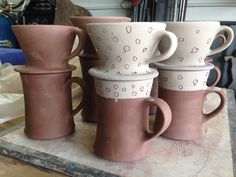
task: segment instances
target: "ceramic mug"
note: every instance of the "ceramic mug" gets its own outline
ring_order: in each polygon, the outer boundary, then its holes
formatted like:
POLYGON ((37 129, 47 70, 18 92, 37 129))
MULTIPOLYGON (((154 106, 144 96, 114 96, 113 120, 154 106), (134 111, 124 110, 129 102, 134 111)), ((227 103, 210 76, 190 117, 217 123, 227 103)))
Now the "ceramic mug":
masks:
MULTIPOLYGON (((191 22, 166 22, 167 25, 165 30, 173 32, 177 36, 178 40, 178 45, 176 50, 172 56, 167 60, 163 61, 163 63, 174 65, 205 65, 204 59, 207 56, 213 55, 222 51, 228 47, 231 43, 234 37, 233 31, 230 27, 226 26, 220 25, 220 22, 214 21, 195 21, 191 22), (227 40, 218 47, 214 49, 210 48, 212 44, 218 33, 225 32, 227 33, 227 40)), ((169 47, 169 42, 166 40, 162 40, 159 47, 160 51, 164 50, 169 47)), ((221 34, 220 38, 224 39, 221 34)))
POLYGON ((97 127, 96 138, 94 146, 94 151, 96 155, 104 159, 112 161, 126 162, 131 161, 142 159, 149 155, 149 148, 150 140, 160 135, 169 125, 171 121, 171 111, 165 101, 161 99, 157 98, 148 98, 126 99, 115 99, 105 98, 98 96, 98 120, 97 127), (155 128, 152 133, 149 128, 149 105, 153 104, 160 110, 161 114, 155 120, 155 128))
POLYGON ((159 62, 168 58, 173 54, 177 46, 177 41, 176 36, 172 33, 164 30, 166 26, 164 23, 138 22, 123 22, 119 23, 93 23, 87 24, 87 29, 90 37, 98 55, 101 60, 103 61, 104 65, 102 69, 106 72, 112 73, 114 75, 130 75, 143 74, 150 71, 149 63, 159 62), (168 46, 165 51, 160 54, 158 47, 159 41, 164 37, 168 39, 168 46))
POLYGON ((157 77, 158 73, 156 70, 152 69, 150 73, 136 76, 115 76, 109 75, 103 72, 96 68, 93 68, 89 70, 90 76, 91 74, 94 78, 95 76, 95 83, 96 93, 100 96, 107 98, 118 99, 124 99, 145 98, 150 96, 151 88, 152 88, 153 78, 157 77))
MULTIPOLYGON (((172 120, 170 125, 167 129, 162 135, 168 138, 180 140, 189 140, 201 137, 201 127, 203 123, 214 117, 222 111, 226 103, 226 97, 223 89, 213 88, 209 88, 205 90, 189 91, 184 91, 170 90, 163 88, 159 88, 159 97, 166 101, 170 107, 172 112, 172 120), (206 96, 211 93, 216 93, 220 98, 220 103, 217 108, 210 113, 203 113, 203 105, 206 96)), ((161 113, 157 110, 157 116, 161 113)))
POLYGON ((29 137, 33 139, 42 140, 46 140, 53 139, 65 136, 73 132, 75 124, 74 123, 73 116, 79 112, 83 106, 85 102, 84 95, 83 96, 81 101, 77 107, 73 111, 72 107, 71 92, 71 84, 74 83, 78 84, 82 89, 84 94, 84 84, 83 79, 76 77, 71 77, 72 71, 76 68, 72 66, 65 70, 61 70, 57 72, 35 71, 30 70, 32 69, 27 69, 27 67, 22 66, 14 69, 19 72, 20 72, 23 88, 25 104, 25 134, 29 137))
POLYGON ((12 29, 18 40, 21 47, 23 51, 26 56, 26 60, 27 66, 33 67, 35 68, 52 70, 57 69, 57 70, 61 69, 65 69, 69 67, 68 61, 79 54, 84 48, 85 35, 83 31, 75 27, 55 25, 13 25, 12 29), (74 42, 76 35, 78 36, 80 42, 76 49, 72 52, 71 52, 74 42))
POLYGON ((209 64, 202 66, 195 66, 197 67, 191 66, 193 67, 187 66, 183 67, 185 66, 180 67, 171 65, 160 64, 156 64, 156 66, 160 74, 159 75, 159 84, 158 82, 159 87, 160 87, 172 90, 186 91, 190 91, 206 89, 207 87, 207 82, 209 74, 212 69, 216 72, 216 76, 211 86, 215 86, 219 81, 221 77, 221 72, 219 68, 210 63, 209 64))
MULTIPOLYGON (((85 45, 83 52, 83 54, 84 54, 88 55, 93 56, 94 59, 96 55, 97 56, 96 52, 90 39, 88 35, 87 28, 86 30, 86 25, 90 23, 98 23, 119 22, 127 22, 131 21, 131 18, 127 17, 109 16, 71 16, 70 19, 73 25, 81 29, 85 32, 86 36, 85 45)), ((96 59, 98 59, 97 57, 96 59)))

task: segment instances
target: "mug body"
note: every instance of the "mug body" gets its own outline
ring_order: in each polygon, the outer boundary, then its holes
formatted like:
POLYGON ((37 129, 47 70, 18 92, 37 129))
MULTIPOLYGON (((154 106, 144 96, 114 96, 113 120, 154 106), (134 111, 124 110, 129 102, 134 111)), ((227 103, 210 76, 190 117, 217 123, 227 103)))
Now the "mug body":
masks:
POLYGON ((91 68, 89 72, 91 76, 95 77, 95 85, 96 93, 101 96, 107 98, 117 99, 140 98, 145 98, 150 96, 151 89, 152 87, 153 79, 158 76, 158 71, 152 69, 150 73, 146 74, 130 76, 119 76, 115 75, 115 76, 107 74, 97 68, 91 68))
POLYGON ((125 162, 137 160, 145 158, 148 154, 149 148, 149 144, 146 140, 145 133, 148 128, 149 110, 149 103, 145 102, 145 98, 127 99, 120 99, 104 98, 98 95, 98 120, 96 138, 94 147, 94 151, 96 155, 104 159, 114 161, 125 162))
POLYGON ((71 70, 66 72, 49 74, 33 74, 21 73, 22 84, 23 86, 25 105, 25 134, 29 137, 35 139, 41 140, 45 140, 57 138, 70 134, 74 131, 74 123, 72 113, 71 87, 71 82, 69 82, 71 77, 71 70))
MULTIPOLYGON (((173 65, 159 64, 156 65, 157 68, 159 72, 159 87, 165 88, 171 90, 183 91, 187 91, 202 90, 207 89, 207 82, 210 72, 214 67, 214 65, 209 63, 209 64, 202 66, 191 66, 193 67, 182 66, 178 67, 173 65)), ((216 80, 218 83, 218 73, 217 76, 216 80)))
POLYGON ((33 67, 43 69, 64 69, 69 68, 68 62, 71 52, 76 34, 75 31, 76 28, 74 27, 55 25, 16 25, 12 27, 15 34, 23 51, 26 56, 26 61, 27 65, 33 67))
MULTIPOLYGON (((184 91, 170 90, 160 87, 159 90, 159 97, 167 102, 172 112, 172 120, 170 125, 167 129, 162 135, 163 136, 173 139, 184 140, 188 140, 197 138, 201 136, 201 130, 202 120, 203 108, 204 94, 205 90, 191 91, 184 91)), ((159 114, 158 110, 157 109, 157 114, 159 114)))
POLYGON ((104 65, 102 69, 106 72, 114 74, 121 74, 128 75, 143 74, 150 71, 148 64, 155 53, 158 44, 161 39, 161 34, 165 30, 166 24, 162 23, 137 22, 131 23, 126 22, 126 23, 120 22, 122 23, 91 23, 87 25, 87 29, 94 46, 99 57, 103 61, 104 65))
MULTIPOLYGON (((166 64, 185 65, 205 65, 205 64, 204 60, 206 56, 210 55, 210 48, 216 36, 220 30, 220 22, 214 21, 200 21, 194 22, 166 22, 167 26, 166 25, 166 30, 173 32, 177 37, 178 39, 178 45, 176 50, 172 56, 167 60, 166 60, 162 62, 166 64)), ((162 50, 167 47, 168 47, 168 41, 162 40, 160 43, 160 50, 162 50)))

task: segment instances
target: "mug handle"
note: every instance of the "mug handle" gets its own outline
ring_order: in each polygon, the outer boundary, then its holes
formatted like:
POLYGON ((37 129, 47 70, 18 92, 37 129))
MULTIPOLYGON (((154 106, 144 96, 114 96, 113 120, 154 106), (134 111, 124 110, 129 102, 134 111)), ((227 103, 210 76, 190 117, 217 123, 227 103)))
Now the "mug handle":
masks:
MULTIPOLYGON (((171 110, 167 103, 163 100, 159 98, 150 98, 146 100, 148 101, 148 103, 157 107, 157 110, 161 112, 161 115, 158 119, 157 117, 157 113, 156 115, 154 123, 154 129, 153 133, 150 133, 150 131, 147 131, 146 141, 147 141, 162 134, 169 126, 172 118, 172 115, 171 110)), ((147 120, 149 121, 149 119, 147 120)), ((149 126, 149 122, 148 123, 149 126)))
POLYGON ((82 91, 82 99, 77 107, 73 110, 72 111, 72 116, 76 115, 80 110, 84 107, 86 99, 85 100, 86 96, 85 98, 86 94, 86 91, 85 93, 86 88, 85 88, 86 86, 84 80, 78 77, 72 77, 70 80, 71 85, 73 83, 79 84, 78 85, 81 87, 82 91))
POLYGON ((220 67, 214 66, 213 70, 216 72, 216 77, 211 85, 211 86, 215 86, 219 81, 221 77, 221 72, 219 68, 220 67))
POLYGON ((222 111, 227 101, 226 102, 226 97, 225 93, 223 89, 218 90, 217 88, 211 88, 207 90, 206 89, 206 93, 204 95, 205 98, 208 94, 213 93, 217 93, 215 94, 219 95, 220 99, 220 103, 216 109, 211 112, 207 114, 201 113, 203 114, 203 118, 202 123, 204 123, 214 117, 222 111))
POLYGON ((72 59, 73 58, 79 54, 84 48, 84 44, 86 39, 86 36, 84 32, 80 29, 75 27, 74 29, 73 27, 73 31, 77 34, 79 39, 79 43, 76 49, 72 52, 68 58, 68 60, 72 59))
MULTIPOLYGON (((214 49, 210 49, 210 51, 208 55, 213 55, 222 51, 228 47, 229 47, 229 46, 232 42, 234 37, 234 33, 232 29, 230 27, 222 25, 223 26, 220 26, 217 33, 221 32, 223 31, 227 33, 227 38, 225 42, 221 45, 218 47, 214 49)), ((216 39, 215 37, 214 41, 216 39)))
POLYGON ((167 31, 160 31, 158 34, 158 40, 160 40, 160 38, 166 37, 168 40, 169 48, 166 48, 161 54, 158 48, 158 46, 157 44, 156 50, 154 55, 151 59, 147 61, 149 63, 147 64, 159 62, 167 59, 173 55, 177 47, 178 42, 177 39, 176 35, 174 33, 167 31), (159 55, 155 56, 156 53, 159 53, 159 55))

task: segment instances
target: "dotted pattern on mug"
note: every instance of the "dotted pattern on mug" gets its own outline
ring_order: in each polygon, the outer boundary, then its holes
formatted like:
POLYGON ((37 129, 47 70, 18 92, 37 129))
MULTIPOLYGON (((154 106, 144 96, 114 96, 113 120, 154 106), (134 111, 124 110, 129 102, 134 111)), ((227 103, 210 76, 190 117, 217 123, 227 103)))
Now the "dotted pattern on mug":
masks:
POLYGON ((168 89, 181 90, 192 90, 203 89, 207 87, 206 83, 209 75, 209 71, 193 72, 187 72, 183 74, 180 72, 173 72, 173 71, 169 73, 166 71, 167 72, 158 71, 160 72, 159 77, 159 84, 160 86, 168 89))
POLYGON ((137 36, 136 32, 137 32, 138 27, 133 27, 128 25, 121 31, 117 32, 111 28, 107 27, 100 28, 99 30, 89 30, 90 37, 91 37, 97 52, 102 59, 105 60, 104 70, 107 72, 111 72, 115 74, 132 74, 130 75, 142 74, 150 72, 148 64, 144 60, 152 57, 156 48, 157 39, 154 38, 154 27, 149 26, 143 27, 143 36, 137 36), (125 37, 127 40, 121 39, 125 37))
POLYGON ((138 81, 109 81, 105 80, 95 79, 95 81, 96 93, 101 96, 107 98, 121 99, 121 98, 125 99, 130 98, 138 98, 149 97, 150 95, 151 90, 153 81, 153 79, 144 80, 138 81))

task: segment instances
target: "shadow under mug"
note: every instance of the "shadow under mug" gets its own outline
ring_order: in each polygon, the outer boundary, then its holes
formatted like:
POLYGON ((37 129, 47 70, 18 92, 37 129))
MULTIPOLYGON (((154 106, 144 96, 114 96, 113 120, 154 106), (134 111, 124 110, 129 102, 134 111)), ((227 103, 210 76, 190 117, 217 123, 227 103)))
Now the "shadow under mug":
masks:
POLYGON ((68 61, 79 54, 83 50, 84 46, 85 39, 85 35, 83 31, 75 27, 55 25, 13 25, 12 29, 18 40, 21 48, 26 56, 26 65, 35 68, 52 70, 59 69, 65 69, 69 68, 68 61), (76 35, 77 35, 79 39, 79 43, 76 49, 72 52, 71 52, 74 42, 76 35))
POLYGON ((133 161, 145 158, 149 153, 149 144, 151 139, 158 136, 163 133, 169 125, 171 121, 171 111, 169 107, 166 102, 161 99, 157 98, 149 98, 127 99, 115 99, 105 98, 98 96, 98 118, 96 138, 94 147, 94 151, 96 155, 104 159, 112 161, 126 162, 133 161), (156 106, 160 110, 160 114, 155 118, 155 128, 152 133, 149 128, 149 107, 151 104, 156 106))
POLYGON ((46 140, 53 139, 65 136, 73 132, 75 124, 74 123, 73 116, 81 110, 84 105, 84 93, 85 89, 83 79, 76 77, 71 77, 72 71, 73 69, 64 70, 57 73, 26 73, 24 68, 22 71, 19 67, 14 70, 20 72, 23 88, 24 97, 25 103, 25 134, 29 137, 33 139, 42 140, 46 140), (83 91, 82 99, 77 107, 73 111, 72 107, 71 86, 72 83, 75 83, 79 85, 83 91))
MULTIPOLYGON (((191 91, 180 91, 170 90, 163 88, 159 88, 159 97, 166 101, 170 107, 172 114, 172 120, 169 127, 163 132, 162 136, 172 139, 183 140, 188 140, 195 139, 201 137, 201 127, 203 123, 214 117, 222 111, 226 103, 226 96, 224 90, 215 88, 209 88, 205 90, 191 91), (217 108, 216 108, 211 112, 207 114, 203 113, 203 104, 207 95, 211 93, 216 93, 220 98, 220 103, 217 108)), ((161 114, 157 109, 157 116, 161 114)))

